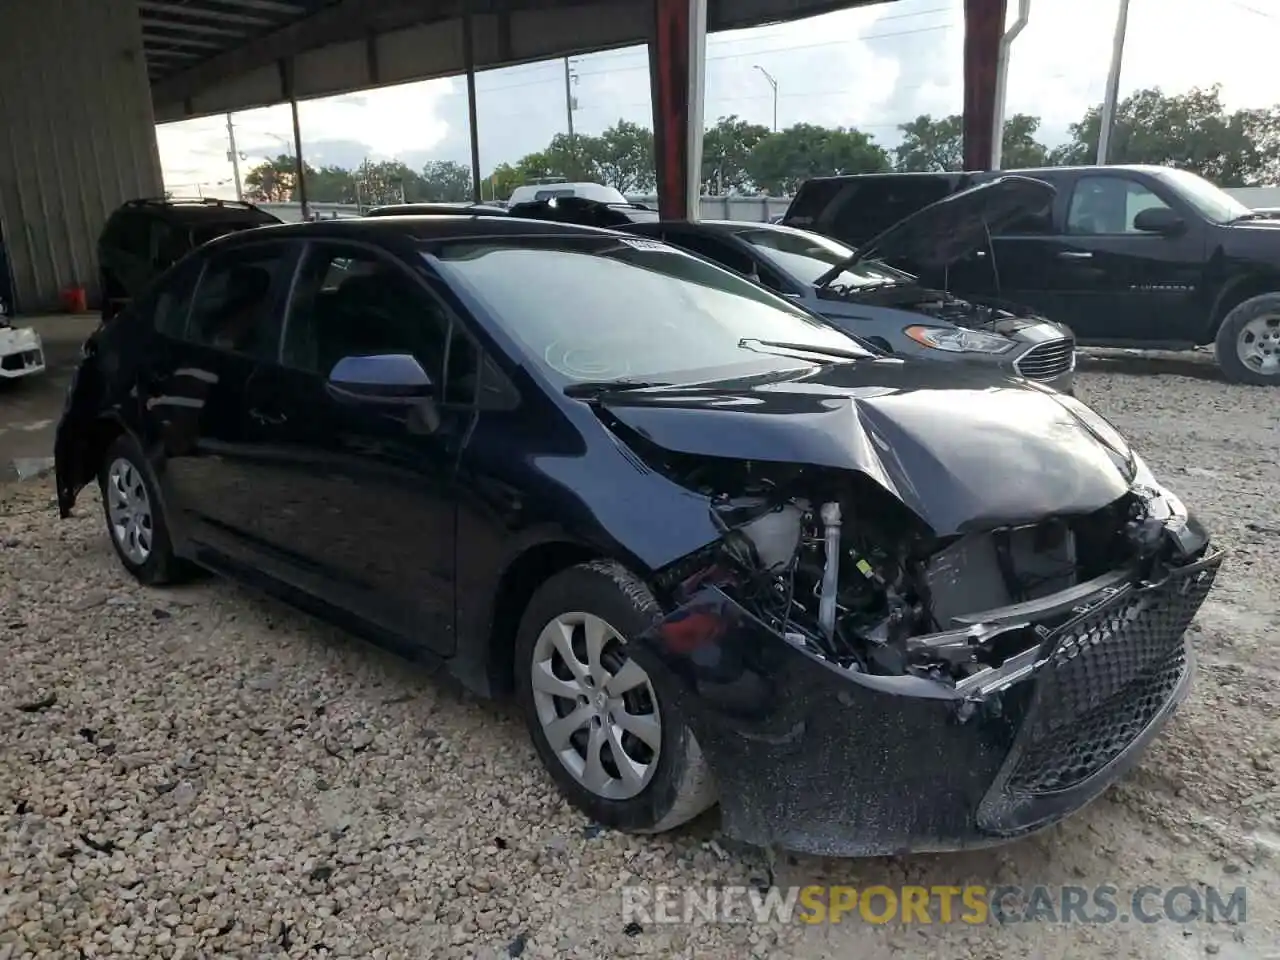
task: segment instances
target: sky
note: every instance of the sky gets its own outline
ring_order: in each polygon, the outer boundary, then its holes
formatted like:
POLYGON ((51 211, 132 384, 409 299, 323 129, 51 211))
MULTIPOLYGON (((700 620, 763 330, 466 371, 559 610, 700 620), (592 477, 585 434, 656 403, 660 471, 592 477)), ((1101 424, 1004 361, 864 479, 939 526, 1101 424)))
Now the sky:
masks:
MULTIPOLYGON (((787 24, 715 34, 708 37, 705 118, 708 124, 727 114, 771 126, 775 95, 758 66, 776 78, 779 128, 799 122, 857 127, 888 148, 900 140, 896 126, 926 112, 937 117, 962 111, 962 0, 895 0, 787 24)), ((1280 36, 1280 4, 1273 0, 1131 0, 1120 95, 1155 85, 1174 93, 1218 83, 1229 109, 1280 105, 1280 72, 1270 68, 1280 36)), ((304 102, 298 105, 304 156, 309 165, 355 167, 365 160, 398 159, 417 169, 430 159, 470 163, 465 81, 451 77, 304 102)), ((1103 97, 1119 0, 1031 0, 1029 22, 1012 47, 1006 113, 1025 112, 1043 118, 1039 138, 1050 146, 1068 139, 1068 126, 1103 97)), ((482 173, 541 148, 567 125, 562 60, 477 73, 477 110, 482 173)), ((621 119, 652 127, 647 54, 643 46, 574 58, 577 133, 596 134, 621 119)), ((167 190, 234 197, 225 117, 211 117, 158 126, 157 131, 167 190)), ((265 158, 291 151, 292 127, 287 104, 234 115, 242 173, 265 158)), ((1019 2, 1009 0, 1011 23, 1019 2)))

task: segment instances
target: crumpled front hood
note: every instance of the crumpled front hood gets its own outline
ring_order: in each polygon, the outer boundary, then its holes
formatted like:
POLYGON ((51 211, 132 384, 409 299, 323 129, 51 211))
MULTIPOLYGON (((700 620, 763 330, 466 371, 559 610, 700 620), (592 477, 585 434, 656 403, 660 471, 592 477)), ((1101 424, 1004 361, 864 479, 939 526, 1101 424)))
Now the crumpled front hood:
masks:
POLYGON ((988 233, 995 235, 1022 218, 1047 208, 1057 193, 1052 184, 1024 176, 1003 176, 948 196, 909 215, 858 248, 861 260, 876 258, 891 261, 905 261, 918 271, 942 269, 985 245, 988 233))
POLYGON ((1130 448, 1106 421, 1072 398, 974 369, 931 369, 929 365, 890 360, 832 365, 793 380, 753 384, 727 383, 621 392, 601 397, 599 403, 620 422, 658 446, 674 452, 742 460, 801 464, 863 472, 897 497, 939 536, 1038 521, 1048 516, 1092 512, 1122 497, 1129 488, 1134 468, 1130 448))

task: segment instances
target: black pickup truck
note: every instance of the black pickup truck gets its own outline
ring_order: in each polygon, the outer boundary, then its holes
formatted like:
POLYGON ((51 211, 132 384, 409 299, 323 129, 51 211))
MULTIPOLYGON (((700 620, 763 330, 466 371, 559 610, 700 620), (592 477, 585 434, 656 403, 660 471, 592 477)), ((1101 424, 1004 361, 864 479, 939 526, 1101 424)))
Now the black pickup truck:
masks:
POLYGON ((1118 165, 1099 167, 1064 167, 986 173, 888 174, 818 178, 803 183, 782 222, 823 233, 856 247, 913 211, 1006 172, 1048 181, 1058 191, 1051 206, 992 237, 989 246, 951 265, 943 276, 924 265, 894 263, 958 295, 996 297, 1024 304, 1072 328, 1080 344, 1183 350, 1213 343, 1220 368, 1232 381, 1280 387, 1280 221, 1269 211, 1253 211, 1199 176, 1167 167, 1118 165))

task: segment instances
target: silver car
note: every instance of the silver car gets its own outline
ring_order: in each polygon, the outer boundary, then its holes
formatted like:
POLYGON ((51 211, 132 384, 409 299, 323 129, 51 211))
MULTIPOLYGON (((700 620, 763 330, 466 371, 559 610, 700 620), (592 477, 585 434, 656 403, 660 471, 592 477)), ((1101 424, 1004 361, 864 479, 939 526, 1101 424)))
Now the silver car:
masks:
POLYGON ((775 224, 726 221, 670 221, 632 225, 622 229, 662 240, 755 279, 763 285, 803 304, 841 329, 901 358, 995 366, 1009 375, 1036 381, 1064 392, 1072 392, 1075 364, 1075 340, 1068 327, 1003 301, 962 299, 921 285, 916 277, 883 263, 879 258, 895 259, 909 250, 917 259, 953 261, 979 250, 1005 219, 1016 219, 1052 201, 1053 188, 1041 181, 1006 176, 947 198, 906 218, 858 250, 818 233, 775 224))

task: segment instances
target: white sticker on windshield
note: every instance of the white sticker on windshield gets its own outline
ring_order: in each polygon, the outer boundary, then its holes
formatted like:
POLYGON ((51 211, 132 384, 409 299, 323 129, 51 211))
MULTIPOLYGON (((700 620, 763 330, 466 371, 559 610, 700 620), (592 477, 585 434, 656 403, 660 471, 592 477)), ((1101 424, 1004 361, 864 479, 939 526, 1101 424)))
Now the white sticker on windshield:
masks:
POLYGON ((619 242, 623 244, 639 250, 668 251, 669 249, 666 245, 659 241, 646 239, 641 239, 621 238, 619 242))

